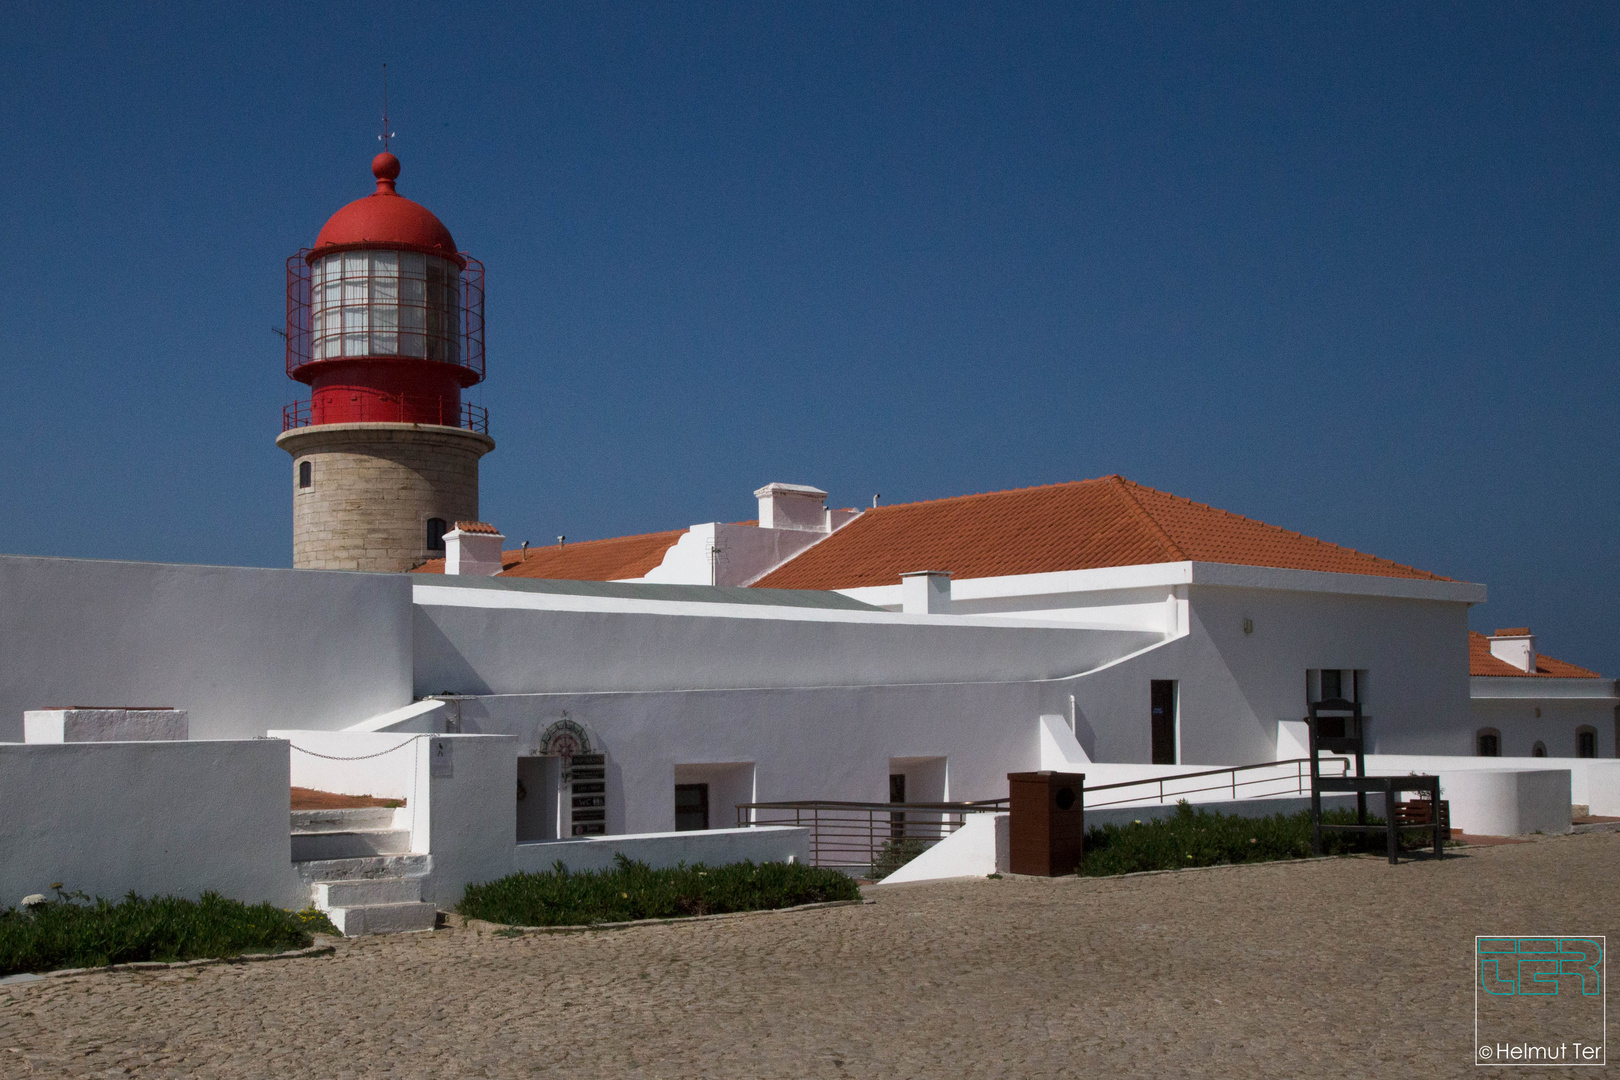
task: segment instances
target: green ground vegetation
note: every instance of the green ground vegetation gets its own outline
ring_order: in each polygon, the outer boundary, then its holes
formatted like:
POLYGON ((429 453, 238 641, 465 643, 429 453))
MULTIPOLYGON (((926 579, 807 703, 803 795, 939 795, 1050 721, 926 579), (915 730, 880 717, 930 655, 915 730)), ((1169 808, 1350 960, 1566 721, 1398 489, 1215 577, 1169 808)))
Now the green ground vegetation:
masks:
MULTIPOLYGON (((1078 872, 1083 876, 1105 876, 1145 871, 1306 858, 1312 856, 1310 812, 1254 818, 1196 810, 1183 801, 1172 816, 1159 820, 1148 819, 1123 826, 1109 824, 1087 830, 1085 841, 1085 857, 1078 872)), ((1323 833, 1323 855, 1385 851, 1385 834, 1323 833)), ((1412 830, 1400 833, 1401 850, 1416 850, 1432 846, 1432 832, 1412 830)), ((1324 811, 1324 823, 1354 824, 1355 812, 1347 810, 1324 811)), ((1383 818, 1369 816, 1369 824, 1383 825, 1383 818)))
POLYGON ((614 868, 601 871, 570 873, 560 862, 549 872, 515 874, 495 881, 469 886, 456 910, 466 917, 517 926, 564 926, 774 909, 809 903, 859 899, 858 885, 845 874, 795 863, 740 863, 717 866, 697 865, 655 870, 619 855, 614 868))
POLYGON ((172 961, 280 952, 310 946, 313 933, 337 934, 335 927, 318 910, 289 911, 267 903, 249 905, 208 892, 195 901, 171 896, 144 898, 131 894, 117 902, 57 890, 55 898, 29 907, 0 910, 0 975, 145 961, 172 961))

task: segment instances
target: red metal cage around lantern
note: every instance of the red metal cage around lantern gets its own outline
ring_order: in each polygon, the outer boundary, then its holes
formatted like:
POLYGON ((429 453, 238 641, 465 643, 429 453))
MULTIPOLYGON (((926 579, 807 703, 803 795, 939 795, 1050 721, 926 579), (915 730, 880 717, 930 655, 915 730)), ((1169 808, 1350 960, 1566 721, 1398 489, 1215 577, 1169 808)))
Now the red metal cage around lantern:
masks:
POLYGON ((322 249, 319 256, 307 247, 287 260, 286 327, 286 367, 288 376, 303 382, 314 382, 315 366, 330 361, 368 360, 451 364, 459 370, 457 381, 466 387, 485 378, 484 305, 484 264, 461 252, 454 284, 431 278, 433 263, 452 263, 440 255, 385 248, 322 249), (318 314, 312 290, 317 271, 312 263, 347 256, 373 259, 424 260, 428 266, 420 298, 400 286, 417 280, 396 269, 392 295, 376 296, 374 287, 388 279, 376 275, 370 262, 365 271, 336 278, 338 298, 326 300, 318 314), (321 336, 315 334, 316 314, 324 316, 321 336), (336 327, 323 324, 334 316, 340 321, 336 327))

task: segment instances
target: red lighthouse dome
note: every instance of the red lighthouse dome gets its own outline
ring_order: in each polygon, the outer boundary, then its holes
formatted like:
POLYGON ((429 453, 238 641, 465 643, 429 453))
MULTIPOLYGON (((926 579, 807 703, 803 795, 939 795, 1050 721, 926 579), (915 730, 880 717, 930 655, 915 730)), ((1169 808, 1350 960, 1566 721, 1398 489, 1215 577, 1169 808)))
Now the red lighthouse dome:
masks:
POLYGON ((436 216, 418 203, 398 195, 395 182, 400 172, 399 159, 385 151, 374 159, 371 170, 377 179, 377 191, 345 206, 332 216, 317 236, 311 256, 325 248, 382 244, 440 253, 458 259, 456 246, 450 232, 436 216))
POLYGON ((461 391, 484 378, 483 266, 457 249, 450 231, 425 207, 396 193, 399 159, 385 151, 372 161, 377 190, 342 207, 325 223, 314 244, 288 259, 287 371, 290 377, 312 386, 312 398, 284 409, 284 430, 311 425, 372 422, 422 424, 488 430, 484 411, 461 401, 461 391))

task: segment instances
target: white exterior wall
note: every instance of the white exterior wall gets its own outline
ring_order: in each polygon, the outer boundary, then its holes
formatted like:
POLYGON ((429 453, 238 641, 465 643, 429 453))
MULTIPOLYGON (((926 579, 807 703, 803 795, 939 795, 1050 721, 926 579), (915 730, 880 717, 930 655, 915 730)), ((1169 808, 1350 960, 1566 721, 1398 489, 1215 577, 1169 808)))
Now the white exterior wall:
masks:
MULTIPOLYGON (((1530 756, 1537 740, 1544 744, 1549 757, 1574 757, 1577 753, 1577 730, 1587 725, 1596 732, 1598 758, 1620 757, 1615 738, 1620 727, 1620 698, 1616 694, 1615 679, 1524 678, 1483 676, 1471 678, 1471 716, 1474 730, 1491 727, 1499 732, 1501 753, 1505 756, 1530 756)), ((1472 743, 1466 753, 1475 750, 1472 743)))
POLYGON ((197 896, 208 889, 247 903, 271 902, 284 907, 302 907, 308 895, 291 862, 288 792, 288 744, 278 740, 184 742, 0 744, 0 795, 4 804, 4 827, 0 829, 0 906, 14 906, 28 893, 51 893, 50 884, 116 900, 125 894, 197 896))
MULTIPOLYGON (((1056 683, 962 683, 902 686, 759 689, 593 694, 500 695, 465 698, 459 701, 463 731, 514 735, 521 750, 528 750, 563 712, 590 731, 592 745, 607 755, 609 833, 672 832, 677 766, 703 762, 752 761, 755 801, 826 799, 887 802, 891 763, 910 758, 902 770, 947 783, 951 800, 993 799, 1007 795, 1006 773, 1039 768, 1040 742, 1037 720, 1044 696, 1057 696, 1056 683)), ((735 810, 711 790, 711 822, 735 821, 735 810)))
POLYGON ((168 706, 188 710, 193 739, 252 738, 272 727, 341 727, 411 701, 411 585, 405 576, 0 556, 0 741, 22 740, 24 711, 61 706, 168 706))
POLYGON ((1177 680, 1180 762, 1190 765, 1246 764, 1275 758, 1278 720, 1297 720, 1307 713, 1306 672, 1312 668, 1366 669, 1369 673, 1365 702, 1374 748, 1386 752, 1471 753, 1468 714, 1466 603, 1236 587, 1187 585, 1189 624, 1185 635, 1074 681, 1077 740, 1095 762, 1145 762, 1151 760, 1150 680, 1177 680))
MULTIPOLYGON (((1143 613, 1137 630, 1090 628, 1078 620, 1095 609, 1065 608, 1073 622, 1002 615, 927 615, 621 599, 417 586, 417 692, 470 695, 456 704, 463 731, 509 734, 531 748, 546 725, 564 715, 587 726, 609 756, 609 832, 672 829, 676 766, 752 761, 755 800, 830 799, 885 801, 893 761, 928 759, 929 774, 947 778, 952 800, 1004 796, 1007 773, 1041 767, 1041 715, 1073 716, 1079 748, 1096 763, 1146 763, 1150 757, 1150 681, 1170 678, 1180 685, 1180 764, 1164 771, 1274 760, 1279 720, 1297 720, 1306 713, 1306 671, 1324 667, 1368 670, 1365 696, 1376 750, 1465 753, 1469 748, 1466 600, 1447 594, 1478 587, 1397 581, 1384 596, 1348 576, 1275 572, 1292 588, 1252 584, 1146 583, 1099 579, 1106 608, 1143 613)), ((733 819, 711 791, 711 821, 733 819)))
MULTIPOLYGON (((1095 668, 1160 640, 1156 633, 950 616, 905 615, 865 611, 622 599, 468 589, 435 584, 416 586, 416 690, 418 695, 606 691, 646 692, 691 689, 873 685, 1059 678, 1095 668)), ((692 760, 752 760, 748 756, 692 760)))

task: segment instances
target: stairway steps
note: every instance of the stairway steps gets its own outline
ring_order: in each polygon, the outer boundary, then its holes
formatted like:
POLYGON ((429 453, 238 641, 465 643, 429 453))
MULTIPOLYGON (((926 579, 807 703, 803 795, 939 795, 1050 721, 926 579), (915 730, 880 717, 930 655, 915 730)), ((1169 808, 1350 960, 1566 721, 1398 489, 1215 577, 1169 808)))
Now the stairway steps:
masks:
POLYGON ((314 903, 322 909, 405 903, 420 903, 422 899, 421 877, 394 877, 388 878, 347 881, 317 882, 314 887, 314 903))
POLYGON ((408 830, 380 829, 368 829, 339 832, 294 832, 291 836, 291 852, 293 862, 342 859, 406 853, 410 851, 411 835, 408 830))
POLYGON ((308 860, 295 863, 295 867, 304 882, 311 887, 311 896, 315 883, 328 882, 374 880, 402 877, 423 877, 431 871, 431 856, 426 854, 398 854, 365 857, 322 860, 308 860))
POLYGON ((379 934, 430 931, 436 927, 437 913, 433 904, 421 902, 405 902, 336 907, 327 910, 327 915, 345 937, 379 934))
POLYGON ((386 807, 353 808, 291 811, 290 818, 291 832, 299 834, 360 831, 384 829, 393 829, 395 822, 395 809, 386 807))

